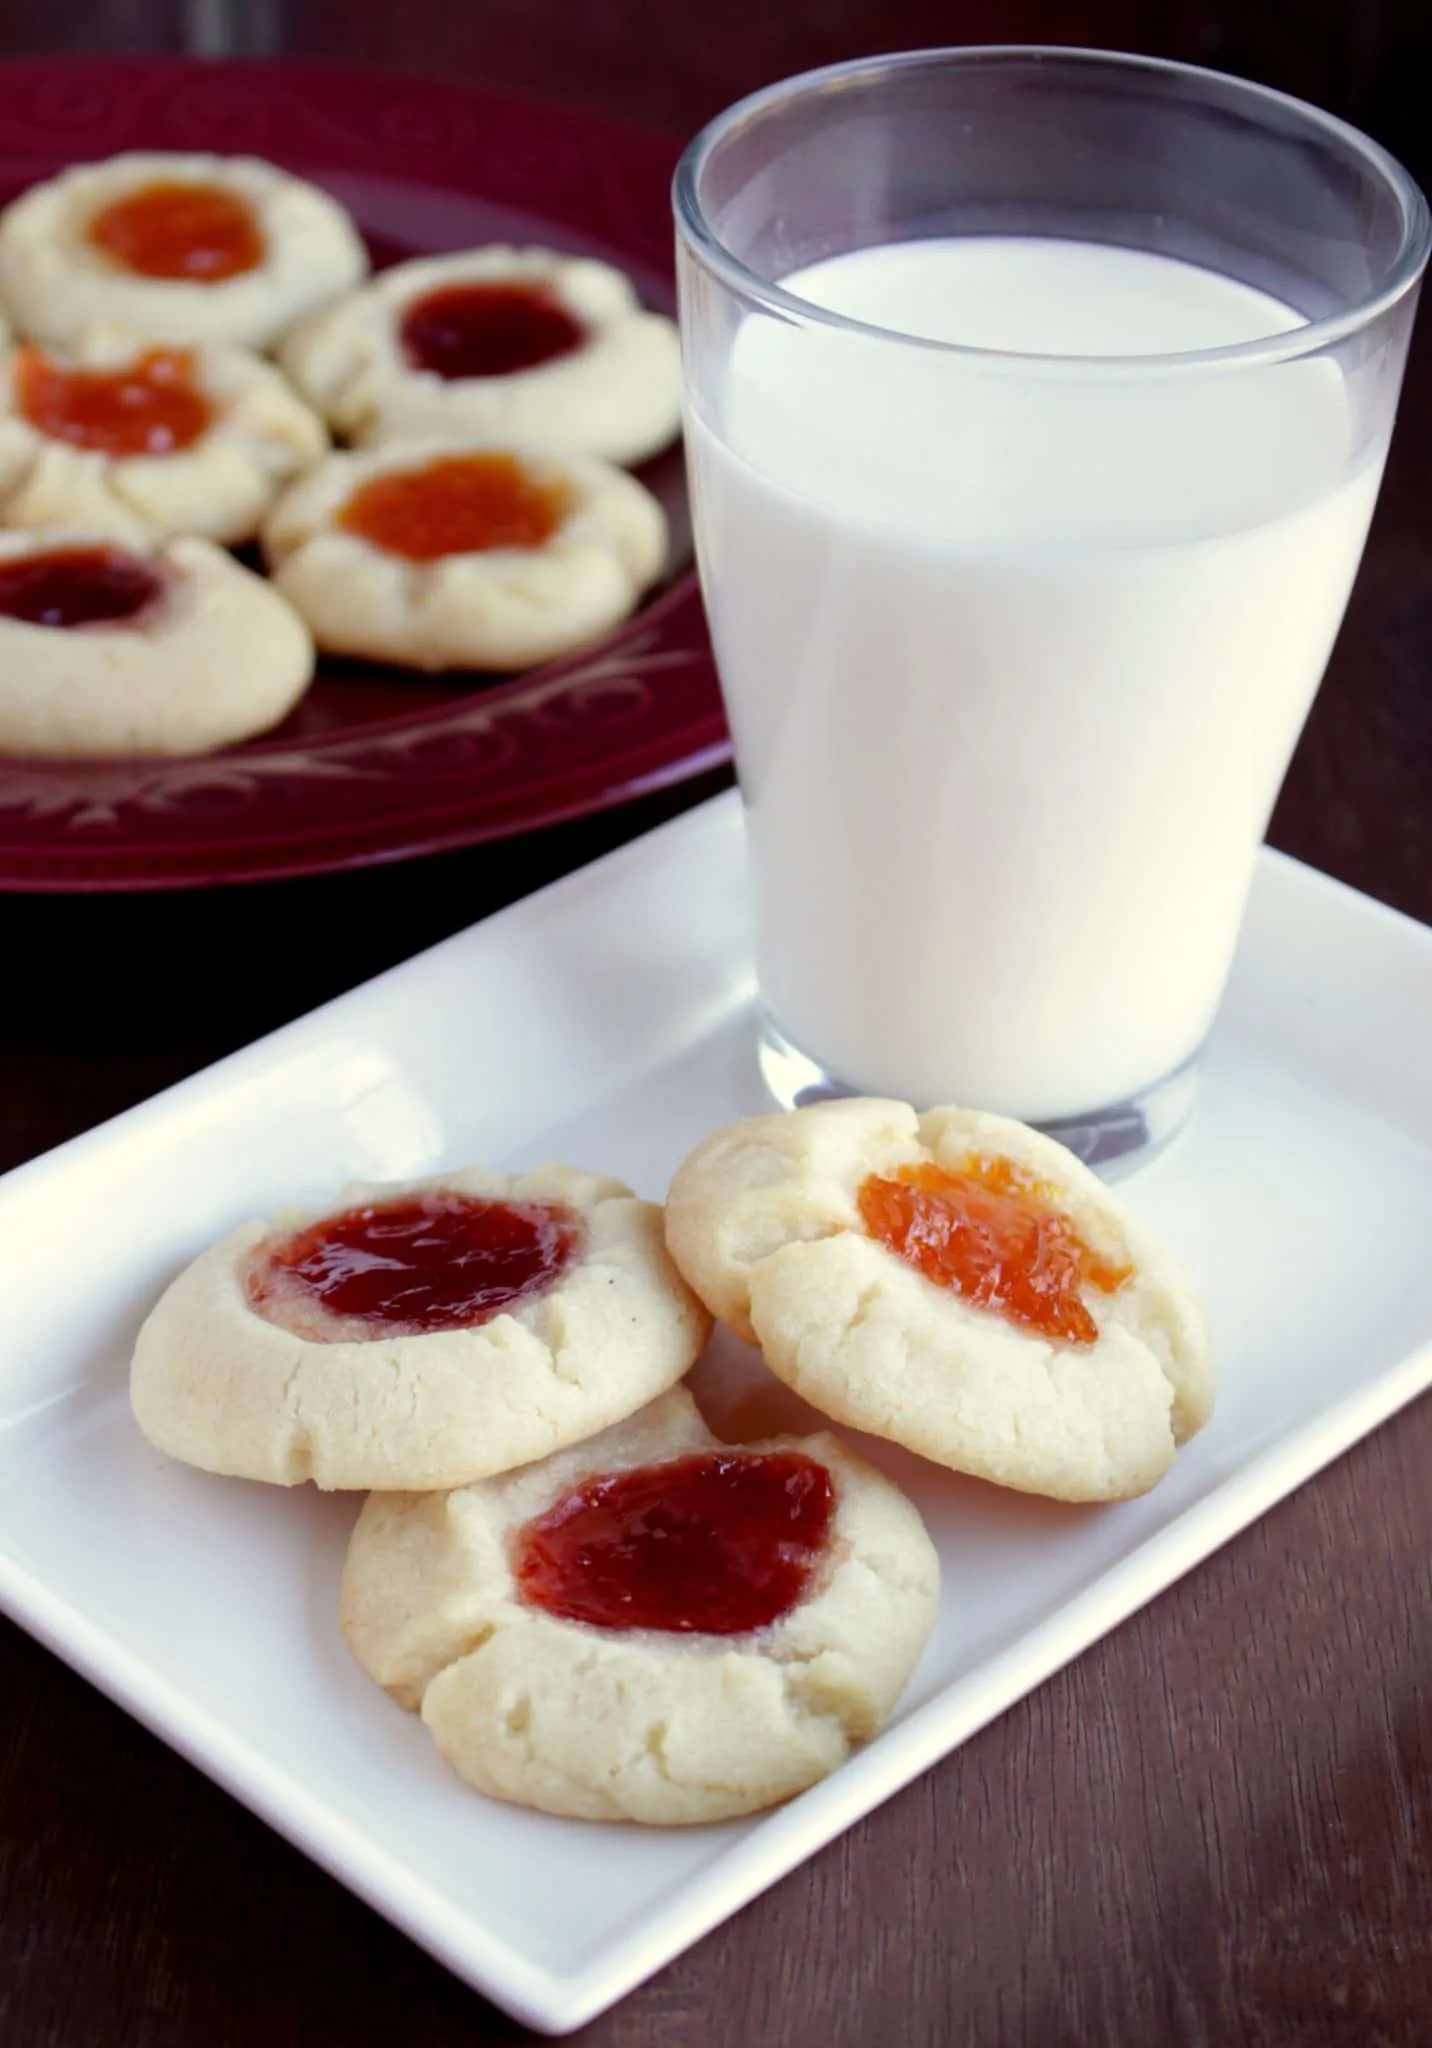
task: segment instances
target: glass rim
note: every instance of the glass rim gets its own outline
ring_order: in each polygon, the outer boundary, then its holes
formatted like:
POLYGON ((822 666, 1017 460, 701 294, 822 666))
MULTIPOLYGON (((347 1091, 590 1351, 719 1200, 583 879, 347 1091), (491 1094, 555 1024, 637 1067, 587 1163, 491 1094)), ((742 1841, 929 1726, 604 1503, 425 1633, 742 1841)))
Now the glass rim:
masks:
POLYGON ((1357 127, 1296 96, 1204 66, 1139 54, 1063 45, 973 44, 931 47, 850 60, 799 73, 742 97, 705 124, 685 147, 673 177, 672 202, 677 231, 694 256, 728 288, 789 320, 966 360, 972 368, 995 369, 1003 365, 1074 376, 1136 372, 1153 374, 1286 361, 1313 354, 1366 328, 1415 288, 1427 263, 1432 240, 1432 216, 1418 183, 1394 155, 1357 127), (1350 308, 1275 334, 1217 348, 1124 355, 1074 355, 990 349, 901 332, 831 310, 762 278, 720 240, 704 214, 697 187, 713 151, 738 127, 806 94, 900 70, 992 66, 1032 60, 1073 69, 1092 66, 1214 83, 1256 105, 1289 111, 1347 146, 1386 181, 1402 212, 1402 239, 1398 254, 1378 289, 1350 308))

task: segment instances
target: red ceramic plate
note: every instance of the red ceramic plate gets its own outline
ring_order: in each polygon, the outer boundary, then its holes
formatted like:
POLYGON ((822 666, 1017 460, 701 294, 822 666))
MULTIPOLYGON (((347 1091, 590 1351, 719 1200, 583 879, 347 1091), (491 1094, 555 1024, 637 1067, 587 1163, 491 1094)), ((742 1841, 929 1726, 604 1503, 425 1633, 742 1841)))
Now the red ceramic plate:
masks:
MULTIPOLYGON (((34 892, 157 889, 321 872, 478 842, 608 806, 715 765, 729 750, 694 571, 681 456, 675 449, 639 472, 667 505, 674 541, 674 573, 633 621, 585 654, 509 680, 418 676, 383 667, 327 660, 302 706, 274 733, 217 754, 174 761, 49 762, 0 756, 0 889, 34 892)), ((258 154, 323 184, 350 207, 380 263, 502 238, 600 255, 628 270, 646 302, 668 312, 673 304, 669 186, 677 145, 573 112, 462 86, 327 66, 112 59, 0 65, 0 200, 69 163, 137 147, 258 154)))

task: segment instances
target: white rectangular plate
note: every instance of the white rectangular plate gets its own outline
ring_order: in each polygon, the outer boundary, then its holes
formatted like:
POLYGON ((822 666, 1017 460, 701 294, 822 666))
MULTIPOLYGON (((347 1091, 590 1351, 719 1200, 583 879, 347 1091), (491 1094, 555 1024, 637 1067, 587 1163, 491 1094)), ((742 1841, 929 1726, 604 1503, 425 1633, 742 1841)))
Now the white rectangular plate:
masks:
MULTIPOLYGON (((1000 1494, 873 1445, 865 1448, 914 1493, 941 1548, 945 1587, 937 1632, 890 1727, 833 1777, 774 1815, 729 1826, 662 1832, 563 1822, 485 1802, 445 1772, 424 1733, 351 1665, 336 1629, 335 1592, 353 1501, 214 1479, 166 1462, 137 1435, 126 1406, 127 1354, 143 1312, 181 1263, 234 1221, 291 1197, 322 1199, 347 1177, 404 1177, 475 1159, 508 1166, 559 1157, 621 1175, 656 1198, 683 1152, 710 1127, 759 1108, 739 808, 724 797, 429 952, 0 1182, 5 1348, 0 1368, 0 1601, 15 1618, 460 1975, 523 2020, 550 2033, 575 2029, 1003 1710, 1432 1381, 1432 1273, 1423 1221, 1432 1209, 1432 933, 1283 858, 1265 853, 1194 1126, 1126 1191, 1180 1253, 1206 1296, 1223 1374, 1217 1418, 1151 1496, 1108 1510, 1068 1509, 1000 1494)), ((765 1369, 734 1345, 699 1369, 707 1399, 746 1406, 765 1369)))

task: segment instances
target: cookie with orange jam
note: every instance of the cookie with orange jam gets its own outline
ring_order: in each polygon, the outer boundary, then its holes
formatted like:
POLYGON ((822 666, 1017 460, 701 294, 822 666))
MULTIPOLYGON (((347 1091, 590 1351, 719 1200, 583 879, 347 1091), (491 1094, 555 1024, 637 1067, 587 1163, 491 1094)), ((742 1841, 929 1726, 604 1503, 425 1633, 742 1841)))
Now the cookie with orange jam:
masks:
POLYGON ((284 488, 328 450, 328 432, 269 363, 240 346, 219 342, 184 348, 139 342, 125 329, 96 326, 67 351, 26 344, 0 358, 0 522, 18 527, 80 526, 130 541, 194 534, 229 546, 249 539, 284 488))
POLYGON ((318 187, 258 158, 197 153, 132 152, 76 166, 27 189, 0 212, 0 300, 20 335, 47 343, 69 343, 96 321, 120 323, 141 339, 180 344, 224 339, 263 349, 303 314, 355 285, 369 270, 366 249, 345 207, 318 187))
POLYGON ((675 438, 681 417, 681 375, 677 328, 668 317, 641 307, 629 278, 607 263, 546 249, 493 246, 394 265, 302 322, 285 337, 279 354, 284 370, 337 432, 364 445, 409 437, 500 437, 622 463, 641 462, 675 438))
POLYGON ((472 1167, 413 1183, 356 1186, 331 1207, 242 1224, 196 1258, 168 1287, 139 1332, 131 1368, 131 1403, 140 1428, 159 1449, 206 1470, 287 1485, 311 1479, 324 1489, 423 1489, 455 1486, 529 1462, 610 1426, 673 1385, 690 1367, 708 1335, 710 1320, 677 1274, 663 1246, 659 1209, 614 1180, 553 1164, 513 1176, 472 1167))
POLYGON ((529 447, 470 441, 395 443, 371 452, 333 454, 288 490, 265 523, 262 542, 275 582, 309 624, 321 649, 428 670, 518 670, 580 650, 626 618, 666 563, 666 517, 657 499, 625 471, 591 458, 556 456, 529 447))
POLYGON ((1067 1148, 1011 1119, 945 1107, 920 1115, 904 1103, 856 1098, 741 1122, 710 1135, 678 1169, 668 1193, 666 1239, 679 1269, 715 1315, 761 1349, 772 1370, 822 1412, 952 1468, 1016 1489, 1076 1502, 1128 1498, 1152 1487, 1212 1411, 1214 1380, 1205 1325, 1194 1290, 1153 1234, 1067 1148))
POLYGON ((916 1509, 894 1485, 827 1435, 731 1446, 715 1438, 681 1387, 602 1435, 523 1470, 445 1494, 372 1495, 358 1518, 345 1564, 339 1605, 343 1634, 362 1668, 423 1721, 450 1767, 483 1794, 558 1815, 663 1825, 717 1821, 773 1805, 825 1776, 888 1717, 924 1647, 937 1612, 938 1557, 916 1509))

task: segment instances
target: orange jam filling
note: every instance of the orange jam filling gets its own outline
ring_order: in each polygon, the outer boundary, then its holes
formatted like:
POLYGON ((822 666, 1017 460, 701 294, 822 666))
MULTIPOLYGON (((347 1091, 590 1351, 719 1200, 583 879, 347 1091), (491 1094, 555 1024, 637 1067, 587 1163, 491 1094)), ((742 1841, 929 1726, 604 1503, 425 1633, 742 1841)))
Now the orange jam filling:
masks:
POLYGON ((509 453, 487 453, 434 459, 420 469, 375 477, 354 492, 337 515, 340 526, 384 550, 417 561, 502 548, 533 549, 548 540, 566 517, 566 494, 560 487, 539 482, 509 453))
POLYGON ((14 376, 18 409, 39 432, 80 447, 118 457, 168 454, 190 447, 212 423, 212 408, 194 381, 194 357, 186 350, 151 349, 119 369, 64 369, 33 345, 21 349, 14 376))
POLYGON ((956 1172, 930 1162, 903 1167, 890 1176, 870 1175, 859 1190, 858 1203, 867 1232, 931 1281, 952 1290, 971 1305, 990 1310, 1044 1336, 1077 1344, 1093 1344, 1099 1330, 1082 1296, 1086 1287, 1112 1294, 1132 1276, 1132 1265, 1108 1260, 1088 1246, 1054 1204, 1053 1193, 1028 1172, 1004 1158, 972 1159, 956 1172))
POLYGON ((88 223, 88 242, 120 267, 147 277, 209 284, 219 282, 258 268, 265 256, 264 238, 248 200, 217 185, 160 180, 144 186, 98 210, 88 223))

